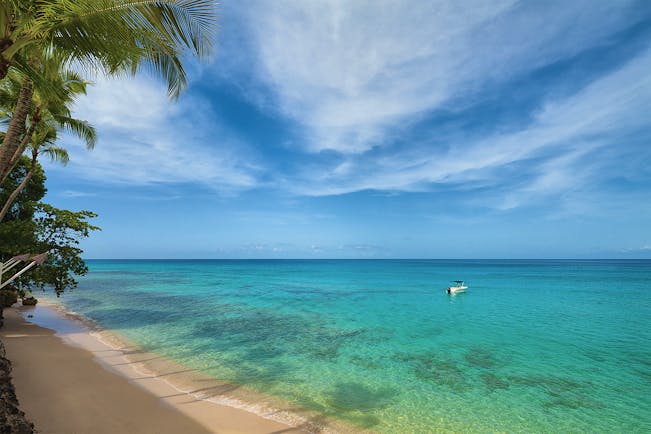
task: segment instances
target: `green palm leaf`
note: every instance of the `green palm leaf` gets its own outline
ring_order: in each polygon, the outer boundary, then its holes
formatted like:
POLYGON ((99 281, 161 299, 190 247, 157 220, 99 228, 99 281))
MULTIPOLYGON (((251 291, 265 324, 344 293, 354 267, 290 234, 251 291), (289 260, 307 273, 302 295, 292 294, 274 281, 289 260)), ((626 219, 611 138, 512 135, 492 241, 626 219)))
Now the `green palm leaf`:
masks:
POLYGON ((84 141, 88 149, 93 149, 97 140, 97 136, 95 128, 86 121, 77 119, 67 116, 53 115, 54 120, 63 128, 71 132, 84 141))
POLYGON ((49 146, 39 150, 39 154, 43 155, 47 155, 52 161, 58 162, 66 166, 69 161, 69 155, 66 149, 61 147, 53 146, 49 146))
POLYGON ((156 71, 167 81, 170 96, 176 97, 187 83, 180 59, 187 53, 204 59, 212 50, 211 38, 215 30, 215 2, 206 0, 56 0, 32 2, 31 14, 21 21, 15 32, 18 36, 12 46, 2 52, 5 59, 10 59, 35 44, 43 57, 54 56, 61 62, 78 64, 85 68, 96 70, 98 67, 110 74, 122 71, 133 72, 143 66, 156 71))

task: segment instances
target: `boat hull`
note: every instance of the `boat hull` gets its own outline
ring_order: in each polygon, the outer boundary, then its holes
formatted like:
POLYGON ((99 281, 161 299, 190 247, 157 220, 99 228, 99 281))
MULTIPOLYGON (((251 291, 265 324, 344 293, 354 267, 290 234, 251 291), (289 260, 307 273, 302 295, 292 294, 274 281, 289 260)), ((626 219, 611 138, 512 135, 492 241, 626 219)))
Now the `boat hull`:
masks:
POLYGON ((462 292, 466 292, 464 291, 469 287, 465 286, 458 286, 454 287, 448 287, 445 291, 449 294, 454 294, 462 292))

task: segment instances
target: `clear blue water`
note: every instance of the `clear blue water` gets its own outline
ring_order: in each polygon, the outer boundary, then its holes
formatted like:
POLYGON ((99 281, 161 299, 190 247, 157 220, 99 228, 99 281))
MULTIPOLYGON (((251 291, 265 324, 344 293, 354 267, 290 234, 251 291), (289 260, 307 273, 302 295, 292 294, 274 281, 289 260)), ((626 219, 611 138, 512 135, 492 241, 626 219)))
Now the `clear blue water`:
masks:
POLYGON ((77 290, 62 297, 65 306, 123 334, 146 349, 166 355, 198 370, 336 417, 356 426, 380 432, 651 432, 651 261, 436 261, 416 260, 412 261, 89 261, 90 271, 77 290), (448 297, 443 290, 452 279, 465 279, 471 289, 466 293, 448 297))

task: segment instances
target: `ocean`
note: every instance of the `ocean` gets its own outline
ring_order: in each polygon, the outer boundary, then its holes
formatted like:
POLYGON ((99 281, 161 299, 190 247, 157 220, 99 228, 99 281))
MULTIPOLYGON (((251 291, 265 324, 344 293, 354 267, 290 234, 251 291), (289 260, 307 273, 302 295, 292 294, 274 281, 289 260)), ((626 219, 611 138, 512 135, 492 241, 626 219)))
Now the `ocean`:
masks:
POLYGON ((78 288, 59 299, 67 308, 121 334, 144 349, 169 358, 197 371, 342 421, 356 429, 387 433, 471 432, 563 432, 620 433, 651 432, 651 261, 527 260, 94 260, 78 288), (455 279, 466 280, 468 292, 450 296, 443 290, 455 279))

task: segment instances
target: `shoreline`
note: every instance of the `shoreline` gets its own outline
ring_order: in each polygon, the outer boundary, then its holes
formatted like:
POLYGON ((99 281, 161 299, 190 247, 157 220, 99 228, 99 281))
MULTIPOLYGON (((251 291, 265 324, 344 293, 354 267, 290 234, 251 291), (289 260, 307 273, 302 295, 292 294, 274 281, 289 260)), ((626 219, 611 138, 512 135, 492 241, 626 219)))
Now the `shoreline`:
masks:
MULTIPOLYGON (((68 367, 54 361, 51 365, 34 354, 42 346, 47 347, 48 356, 56 360, 64 355, 74 362, 83 364, 86 380, 92 382, 83 386, 104 395, 106 385, 120 386, 118 395, 103 405, 112 407, 115 400, 122 401, 124 393, 130 396, 139 404, 119 411, 133 414, 120 414, 125 425, 114 418, 100 425, 113 425, 106 432, 113 432, 117 429, 127 429, 131 432, 175 432, 264 433, 333 432, 320 416, 307 411, 304 417, 298 414, 303 409, 291 408, 284 410, 270 407, 263 401, 257 401, 249 391, 204 375, 159 355, 141 350, 114 331, 102 329, 94 322, 69 311, 60 304, 40 300, 36 307, 14 307, 5 309, 5 327, 0 330, 0 335, 7 346, 8 357, 14 362, 14 382, 22 408, 42 433, 63 431, 49 429, 48 425, 56 424, 65 419, 72 424, 74 417, 62 416, 66 412, 82 413, 91 403, 77 401, 75 407, 61 408, 60 400, 57 391, 48 384, 53 376, 69 376, 72 383, 80 376, 68 367), (152 417, 172 420, 151 430, 139 431, 136 422, 147 418, 138 402, 148 397, 154 413, 161 412, 152 417), (35 384, 33 373, 37 369, 41 381, 35 384), (47 343, 26 342, 35 337, 47 343), (250 398, 243 401, 237 394, 250 398), (47 403, 43 399, 49 395, 47 403)), ((66 393, 79 392, 80 384, 73 384, 66 388, 66 393)), ((78 424, 63 429, 68 432, 81 432, 78 424)), ((103 413, 107 408, 87 408, 90 412, 103 413)), ((92 432, 101 432, 93 425, 92 432)))
MULTIPOLYGON (((142 380, 144 376, 157 379, 182 394, 188 395, 193 399, 212 403, 222 407, 231 408, 267 420, 284 425, 287 432, 299 432, 324 434, 351 433, 368 433, 362 428, 353 426, 334 418, 326 416, 316 411, 300 407, 279 397, 258 391, 211 376, 204 374, 198 369, 184 364, 159 353, 145 350, 118 331, 104 328, 94 320, 69 309, 61 301, 45 298, 39 299, 40 308, 55 313, 58 317, 54 323, 43 323, 43 317, 40 325, 56 330, 72 326, 87 334, 112 350, 119 351, 125 361, 137 374, 136 380, 142 380)), ((87 349, 86 342, 77 342, 67 334, 60 337, 69 344, 87 349)), ((129 372, 117 372, 132 380, 129 372)), ((38 305, 19 309, 39 309, 38 305)), ((31 321, 40 321, 34 317, 31 321)))

